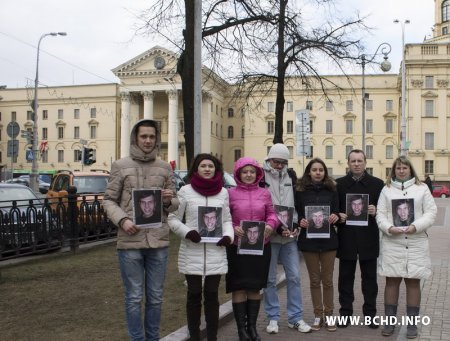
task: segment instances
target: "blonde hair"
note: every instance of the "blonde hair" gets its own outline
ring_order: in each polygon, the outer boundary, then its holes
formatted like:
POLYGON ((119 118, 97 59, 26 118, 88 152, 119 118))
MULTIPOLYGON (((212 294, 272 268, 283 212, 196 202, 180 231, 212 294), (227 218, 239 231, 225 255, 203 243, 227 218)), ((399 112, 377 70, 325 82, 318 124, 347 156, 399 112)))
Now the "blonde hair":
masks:
POLYGON ((410 160, 405 156, 400 156, 395 159, 391 168, 390 173, 385 184, 389 187, 392 181, 395 177, 395 169, 397 165, 402 164, 408 166, 410 169, 411 177, 416 179, 415 180, 415 184, 419 185, 422 183, 421 182, 410 160))

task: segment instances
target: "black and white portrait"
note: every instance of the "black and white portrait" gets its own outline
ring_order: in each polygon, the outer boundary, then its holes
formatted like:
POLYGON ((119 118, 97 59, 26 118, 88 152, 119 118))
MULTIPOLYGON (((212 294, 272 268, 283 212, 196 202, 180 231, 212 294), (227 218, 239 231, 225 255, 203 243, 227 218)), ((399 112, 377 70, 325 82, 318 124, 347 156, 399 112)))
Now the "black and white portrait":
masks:
POLYGON ((330 238, 330 225, 328 219, 330 215, 330 206, 305 206, 305 212, 306 218, 308 222, 307 234, 307 238, 330 238))
POLYGON ((274 208, 276 212, 277 216, 283 227, 289 229, 291 232, 293 228, 293 223, 294 207, 291 207, 279 205, 274 205, 274 208))
POLYGON ((407 227, 413 223, 414 219, 414 199, 411 198, 407 199, 392 199, 393 225, 397 227, 407 227))
POLYGON ((238 247, 238 254, 259 255, 263 255, 264 244, 264 240, 265 222, 255 221, 241 221, 241 227, 244 231, 244 236, 241 238, 239 238, 238 247))
POLYGON ((201 241, 204 242, 217 242, 222 236, 222 207, 198 206, 198 215, 199 233, 202 238, 201 241))
POLYGON ((347 216, 346 223, 347 225, 362 226, 368 226, 368 212, 369 194, 346 194, 346 212, 347 216))

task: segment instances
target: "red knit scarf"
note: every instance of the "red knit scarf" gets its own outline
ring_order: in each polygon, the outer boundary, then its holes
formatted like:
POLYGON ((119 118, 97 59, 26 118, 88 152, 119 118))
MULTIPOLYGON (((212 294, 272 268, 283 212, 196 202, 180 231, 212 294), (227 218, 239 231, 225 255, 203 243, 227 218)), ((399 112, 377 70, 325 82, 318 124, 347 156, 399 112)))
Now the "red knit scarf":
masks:
POLYGON ((212 179, 207 179, 200 177, 196 171, 190 180, 191 185, 194 190, 204 196, 212 196, 218 194, 222 190, 223 184, 223 174, 217 171, 212 179))

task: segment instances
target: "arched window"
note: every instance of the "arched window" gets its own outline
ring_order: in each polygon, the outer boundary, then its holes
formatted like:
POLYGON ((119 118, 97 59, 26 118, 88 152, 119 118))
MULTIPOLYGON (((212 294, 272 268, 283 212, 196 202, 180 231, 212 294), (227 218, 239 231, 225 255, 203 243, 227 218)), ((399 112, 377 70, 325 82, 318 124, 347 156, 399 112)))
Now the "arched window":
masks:
POLYGON ((228 129, 228 138, 234 138, 234 131, 233 126, 229 126, 228 129))
POLYGON ((442 22, 450 21, 449 20, 449 2, 450 1, 446 0, 442 2, 442 22))

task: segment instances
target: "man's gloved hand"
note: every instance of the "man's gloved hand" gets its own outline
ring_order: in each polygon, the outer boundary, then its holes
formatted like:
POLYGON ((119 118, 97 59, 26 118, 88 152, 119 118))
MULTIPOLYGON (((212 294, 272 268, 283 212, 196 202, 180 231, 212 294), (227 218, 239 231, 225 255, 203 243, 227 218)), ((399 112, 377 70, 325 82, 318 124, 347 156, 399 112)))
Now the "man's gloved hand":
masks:
POLYGON ((199 243, 201 239, 201 237, 197 231, 195 230, 191 230, 186 234, 185 238, 190 240, 194 243, 199 243))
POLYGON ((229 246, 231 243, 231 238, 228 236, 224 236, 215 244, 218 246, 229 246))

